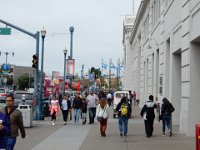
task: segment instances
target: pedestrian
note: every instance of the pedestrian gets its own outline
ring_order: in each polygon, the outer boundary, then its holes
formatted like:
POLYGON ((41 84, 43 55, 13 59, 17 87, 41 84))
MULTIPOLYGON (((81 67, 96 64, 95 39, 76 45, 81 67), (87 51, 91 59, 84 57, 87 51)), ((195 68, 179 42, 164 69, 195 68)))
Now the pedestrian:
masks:
POLYGON ((71 105, 70 100, 69 100, 67 95, 64 95, 64 96, 61 102, 61 106, 59 107, 61 107, 63 118, 64 124, 65 126, 67 121, 68 115, 68 113, 71 109, 71 105))
POLYGON ((94 94, 93 91, 90 91, 90 94, 87 96, 86 100, 89 113, 89 124, 93 124, 94 123, 94 119, 96 115, 96 106, 98 103, 99 97, 98 99, 97 95, 94 94))
POLYGON ((135 106, 136 104, 136 92, 134 90, 132 94, 132 98, 133 100, 135 106))
POLYGON ((9 121, 5 114, 1 112, 0 113, 0 150, 6 150, 5 147, 6 149, 6 144, 4 138, 5 140, 5 137, 9 135, 10 130, 10 126, 9 121))
POLYGON ((110 91, 107 95, 107 97, 109 108, 111 106, 112 100, 112 95, 110 91))
POLYGON ((120 134, 120 136, 127 136, 128 130, 128 120, 131 116, 131 107, 127 100, 127 97, 122 97, 120 102, 118 104, 116 108, 116 112, 118 115, 118 123, 120 134))
POLYGON ((86 99, 83 95, 81 99, 82 99, 81 113, 82 113, 81 117, 82 115, 82 124, 84 125, 87 121, 86 117, 87 119, 87 104, 86 99))
POLYGON ((55 125, 56 117, 57 115, 58 117, 59 109, 59 102, 56 98, 56 95, 54 95, 53 98, 50 103, 50 108, 49 106, 51 117, 53 127, 55 125))
POLYGON ((23 123, 22 115, 21 111, 17 110, 14 106, 14 99, 13 95, 7 95, 6 98, 6 105, 5 107, 1 109, 1 112, 5 114, 7 119, 9 120, 9 127, 10 131, 8 135, 4 138, 6 147, 6 150, 13 150, 15 145, 18 134, 18 130, 20 130, 22 139, 23 137, 24 139, 26 135, 23 123))
POLYGON ((106 132, 105 134, 107 126, 107 122, 109 114, 109 106, 108 106, 106 98, 101 98, 98 105, 96 113, 97 118, 100 123, 100 132, 101 136, 105 137, 106 136, 106 132))
POLYGON ((72 105, 74 112, 74 122, 77 123, 79 122, 80 114, 81 116, 80 112, 82 104, 82 102, 80 98, 79 94, 75 94, 75 97, 73 103, 73 107, 72 105))
POLYGON ((171 136, 172 136, 171 124, 172 112, 176 111, 175 110, 173 106, 169 101, 167 98, 163 98, 162 103, 163 101, 161 108, 162 128, 163 134, 161 135, 165 136, 165 129, 167 126, 168 130, 168 135, 171 136))
POLYGON ((153 133, 153 129, 154 119, 155 117, 154 110, 157 106, 155 102, 153 102, 153 95, 150 95, 149 98, 149 100, 145 102, 144 106, 142 108, 140 115, 143 117, 145 126, 146 137, 151 137, 153 133))

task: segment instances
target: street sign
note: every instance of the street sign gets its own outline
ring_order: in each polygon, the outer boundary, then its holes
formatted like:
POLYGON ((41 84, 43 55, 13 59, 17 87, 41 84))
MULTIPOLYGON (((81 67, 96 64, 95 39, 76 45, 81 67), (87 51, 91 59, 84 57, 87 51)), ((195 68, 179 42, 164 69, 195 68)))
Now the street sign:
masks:
POLYGON ((66 79, 74 79, 74 75, 68 75, 67 74, 66 79))
POLYGON ((0 35, 10 35, 11 33, 11 28, 0 28, 0 35))

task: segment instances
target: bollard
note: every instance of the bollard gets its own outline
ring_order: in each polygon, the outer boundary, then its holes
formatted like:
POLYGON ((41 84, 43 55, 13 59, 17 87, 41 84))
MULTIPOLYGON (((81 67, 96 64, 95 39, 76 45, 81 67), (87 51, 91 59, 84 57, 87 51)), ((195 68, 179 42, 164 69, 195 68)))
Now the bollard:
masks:
POLYGON ((200 150, 200 124, 196 124, 196 150, 200 150))

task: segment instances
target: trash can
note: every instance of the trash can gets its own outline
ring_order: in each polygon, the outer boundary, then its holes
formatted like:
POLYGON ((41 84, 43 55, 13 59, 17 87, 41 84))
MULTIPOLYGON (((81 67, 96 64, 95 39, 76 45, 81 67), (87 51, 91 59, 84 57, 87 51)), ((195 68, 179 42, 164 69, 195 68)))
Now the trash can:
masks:
POLYGON ((24 127, 31 127, 32 125, 32 109, 30 105, 22 104, 20 104, 17 109, 21 111, 23 120, 24 127))

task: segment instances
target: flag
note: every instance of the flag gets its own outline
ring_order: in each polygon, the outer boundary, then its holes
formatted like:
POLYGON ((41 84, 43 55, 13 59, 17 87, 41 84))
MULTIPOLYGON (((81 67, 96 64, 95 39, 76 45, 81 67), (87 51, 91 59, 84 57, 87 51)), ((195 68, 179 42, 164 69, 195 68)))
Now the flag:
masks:
POLYGON ((103 69, 107 69, 108 65, 105 63, 103 59, 102 60, 102 67, 103 69))

